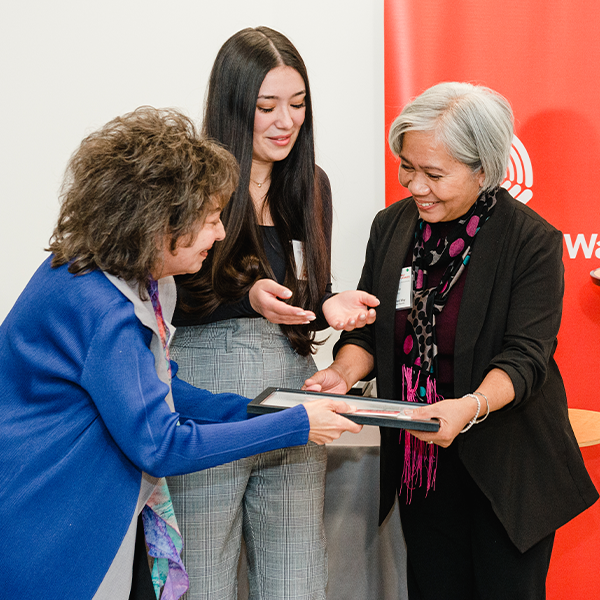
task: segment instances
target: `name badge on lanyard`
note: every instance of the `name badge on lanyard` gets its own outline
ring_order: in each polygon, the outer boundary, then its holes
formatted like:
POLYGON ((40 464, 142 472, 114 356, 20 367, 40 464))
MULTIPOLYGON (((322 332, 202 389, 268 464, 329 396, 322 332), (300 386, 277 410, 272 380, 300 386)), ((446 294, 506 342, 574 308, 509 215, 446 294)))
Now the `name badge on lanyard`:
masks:
POLYGON ((294 257, 296 266, 296 279, 301 280, 306 280, 305 264, 304 244, 298 240, 292 240, 292 244, 294 257))
POLYGON ((397 294, 396 305, 396 310, 404 309, 408 309, 412 308, 413 287, 412 282, 412 267, 406 267, 401 270, 400 280, 397 294))

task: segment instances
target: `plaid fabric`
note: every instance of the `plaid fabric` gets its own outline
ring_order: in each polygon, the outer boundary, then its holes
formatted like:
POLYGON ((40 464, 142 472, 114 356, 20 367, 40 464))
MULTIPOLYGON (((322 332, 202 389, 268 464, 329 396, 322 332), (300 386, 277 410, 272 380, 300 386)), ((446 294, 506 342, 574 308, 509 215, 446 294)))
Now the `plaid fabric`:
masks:
MULTIPOLYGON (((327 575, 323 511, 326 459, 325 446, 308 445, 270 452, 185 476, 168 478, 175 512, 184 540, 183 561, 190 577, 190 590, 184 597, 188 600, 237 600, 237 566, 243 533, 247 548, 250 598, 254 600, 324 600, 327 575)), ((216 392, 229 391, 253 397, 270 385, 297 388, 317 370, 311 357, 301 357, 293 351, 277 326, 259 318, 227 320, 202 326, 179 328, 171 346, 172 357, 179 365, 178 376, 192 384, 216 392)))

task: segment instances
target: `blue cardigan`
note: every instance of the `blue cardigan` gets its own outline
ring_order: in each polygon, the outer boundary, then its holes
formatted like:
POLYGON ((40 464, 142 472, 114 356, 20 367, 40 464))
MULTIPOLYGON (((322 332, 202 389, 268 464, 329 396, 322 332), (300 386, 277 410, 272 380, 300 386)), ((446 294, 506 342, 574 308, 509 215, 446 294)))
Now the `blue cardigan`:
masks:
POLYGON ((172 413, 165 400, 170 388, 157 377, 154 356, 149 348, 153 333, 136 318, 132 303, 99 271, 73 277, 64 266, 52 270, 49 258, 37 270, 0 329, 0 507, 2 570, 2 594, 12 598, 91 599, 112 562, 133 517, 140 488, 142 470, 156 477, 192 472, 265 451, 308 442, 309 422, 303 406, 246 421, 247 399, 233 394, 213 394, 193 387, 174 377, 171 386, 178 412, 172 413))

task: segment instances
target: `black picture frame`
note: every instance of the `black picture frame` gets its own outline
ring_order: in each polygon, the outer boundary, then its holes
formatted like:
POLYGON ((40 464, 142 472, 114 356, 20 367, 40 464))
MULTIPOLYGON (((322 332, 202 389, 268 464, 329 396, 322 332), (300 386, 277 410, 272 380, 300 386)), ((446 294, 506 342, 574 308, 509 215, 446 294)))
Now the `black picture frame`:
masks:
POLYGON ((359 424, 381 426, 420 431, 438 432, 439 428, 439 421, 435 419, 413 419, 404 412, 426 404, 383 399, 315 392, 274 387, 268 387, 248 404, 247 411, 252 414, 263 414, 275 412, 289 408, 308 401, 320 398, 328 398, 345 401, 361 410, 369 412, 343 414, 349 419, 359 424), (385 413, 399 413, 391 415, 385 413))

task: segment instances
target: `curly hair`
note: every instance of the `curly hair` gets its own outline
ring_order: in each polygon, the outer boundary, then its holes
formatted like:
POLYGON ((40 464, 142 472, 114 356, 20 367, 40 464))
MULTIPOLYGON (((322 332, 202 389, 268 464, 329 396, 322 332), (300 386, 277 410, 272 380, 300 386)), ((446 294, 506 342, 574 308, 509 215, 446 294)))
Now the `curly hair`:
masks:
POLYGON ((203 139, 190 119, 174 109, 160 109, 146 106, 113 120, 84 139, 69 161, 61 191, 61 208, 57 224, 50 239, 49 251, 53 252, 52 267, 69 263, 70 273, 82 274, 97 268, 129 281, 137 281, 142 291, 163 250, 162 241, 167 234, 171 237, 171 248, 191 243, 208 213, 224 207, 238 184, 238 168, 235 158, 216 142, 203 139))

